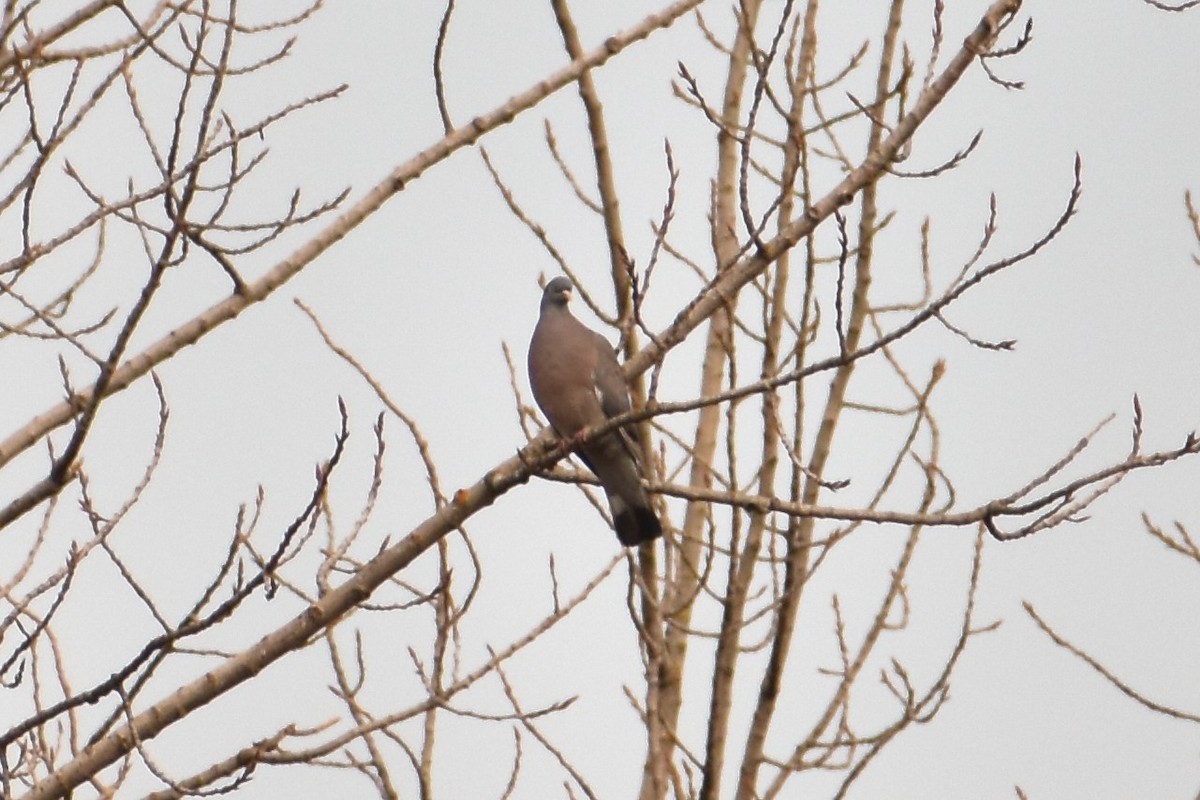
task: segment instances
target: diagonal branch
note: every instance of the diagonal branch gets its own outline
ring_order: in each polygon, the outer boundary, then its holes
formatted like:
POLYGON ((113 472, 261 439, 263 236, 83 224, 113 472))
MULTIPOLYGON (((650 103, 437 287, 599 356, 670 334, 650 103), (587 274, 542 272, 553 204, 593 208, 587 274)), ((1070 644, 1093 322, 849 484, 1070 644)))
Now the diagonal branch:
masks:
MULTIPOLYGON (((268 297, 384 205, 392 197, 432 167, 515 118, 647 36, 668 26, 703 0, 678 0, 660 11, 650 14, 634 27, 608 38, 603 44, 488 113, 478 116, 399 166, 326 227, 239 294, 226 298, 177 328, 116 368, 103 388, 109 394, 122 391, 157 365, 268 297)), ((0 468, 55 429, 73 419, 79 407, 87 407, 93 402, 90 391, 84 390, 38 416, 0 442, 0 468)))
POLYGON ((1175 718, 1200 724, 1200 716, 1152 701, 1120 679, 1096 659, 1058 634, 1037 612, 1031 603, 1027 601, 1023 603, 1025 610, 1042 631, 1058 646, 1066 650, 1086 663, 1106 680, 1124 694, 1148 709, 1175 718))

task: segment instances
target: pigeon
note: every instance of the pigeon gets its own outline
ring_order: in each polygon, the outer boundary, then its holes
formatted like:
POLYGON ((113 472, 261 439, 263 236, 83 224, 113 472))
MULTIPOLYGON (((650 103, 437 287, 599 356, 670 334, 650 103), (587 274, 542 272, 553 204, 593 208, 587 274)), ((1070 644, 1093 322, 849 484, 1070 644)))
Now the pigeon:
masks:
MULTIPOLYGON (((533 396, 559 437, 569 439, 631 409, 628 386, 609 340, 580 323, 567 308, 574 287, 567 277, 556 277, 546 285, 540 304, 540 316, 532 336, 528 354, 528 370, 533 396)), ((607 496, 618 540, 627 547, 649 542, 662 535, 662 526, 642 485, 636 434, 633 428, 621 428, 585 442, 577 452, 598 479, 607 496)))

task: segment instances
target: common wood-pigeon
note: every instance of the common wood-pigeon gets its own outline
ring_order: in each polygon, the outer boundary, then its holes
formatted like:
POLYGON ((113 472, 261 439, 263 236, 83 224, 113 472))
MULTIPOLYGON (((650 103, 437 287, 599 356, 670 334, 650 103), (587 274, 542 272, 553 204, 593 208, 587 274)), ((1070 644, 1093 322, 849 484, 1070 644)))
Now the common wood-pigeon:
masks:
MULTIPOLYGON (((567 439, 630 410, 628 387, 613 349, 606 338, 586 327, 571 314, 567 306, 574 286, 568 278, 556 277, 546 285, 540 304, 540 316, 532 336, 528 356, 529 377, 534 398, 559 436, 567 439)), ((625 547, 641 544, 660 536, 663 530, 643 488, 635 430, 622 428, 586 442, 577 452, 599 480, 608 498, 618 539, 625 547)))

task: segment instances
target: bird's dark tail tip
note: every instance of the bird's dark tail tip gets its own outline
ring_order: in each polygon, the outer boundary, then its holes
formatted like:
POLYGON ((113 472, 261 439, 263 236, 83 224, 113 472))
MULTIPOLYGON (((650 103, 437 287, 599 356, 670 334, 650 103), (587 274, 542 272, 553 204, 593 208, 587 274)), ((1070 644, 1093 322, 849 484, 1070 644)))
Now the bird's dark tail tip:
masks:
POLYGON ((661 523, 650 507, 627 507, 616 515, 614 520, 617 536, 622 545, 628 547, 639 545, 654 540, 662 535, 662 528, 661 523))

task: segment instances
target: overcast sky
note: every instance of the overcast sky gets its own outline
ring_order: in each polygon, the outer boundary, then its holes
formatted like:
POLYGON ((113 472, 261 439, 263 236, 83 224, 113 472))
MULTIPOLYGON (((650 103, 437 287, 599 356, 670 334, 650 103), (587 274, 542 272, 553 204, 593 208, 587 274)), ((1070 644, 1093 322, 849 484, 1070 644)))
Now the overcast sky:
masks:
MULTIPOLYGON (((880 203, 898 216, 880 243, 880 292, 903 288, 918 254, 920 221, 931 216, 935 270, 951 277, 974 250, 995 192, 1001 221, 994 254, 1018 250, 1045 232, 1066 203, 1076 152, 1082 157, 1084 189, 1078 217, 1043 253, 952 307, 949 317, 981 338, 1018 340, 1012 353, 983 353, 945 335, 917 337, 907 352, 920 364, 944 357, 949 370, 935 397, 946 470, 955 475, 962 508, 1016 487, 1050 465, 1107 414, 1118 415, 1081 463, 1092 468, 1124 457, 1135 392, 1145 409, 1148 450, 1177 446, 1200 422, 1199 248, 1184 212, 1184 189, 1200 194, 1200 13, 1168 14, 1134 0, 1028 1, 1021 14, 1036 21, 1028 52, 994 65, 1001 77, 1025 82, 1023 91, 1004 90, 973 68, 916 138, 909 164, 920 169, 944 160, 983 128, 982 144, 964 167, 936 181, 886 181, 880 203)), ((154 488, 127 525, 130 564, 193 592, 207 577, 188 568, 220 557, 237 509, 263 484, 269 498, 263 527, 283 527, 310 490, 312 465, 327 455, 337 423, 336 397, 347 398, 354 432, 348 463, 361 474, 371 455, 370 425, 381 406, 367 386, 327 349, 292 300, 302 299, 422 426, 448 491, 474 482, 522 444, 501 345, 512 348, 525 392, 524 351, 536 317, 539 276, 557 269, 532 236, 507 213, 476 152, 468 149, 428 172, 271 299, 166 364, 160 372, 171 407, 171 437, 154 488)), ((1005 620, 999 630, 974 642, 937 722, 905 733, 866 774, 851 796, 886 798, 1012 797, 1017 783, 1034 799, 1193 797, 1200 788, 1200 729, 1138 707, 1048 640, 1020 609, 1023 600, 1150 698, 1200 714, 1200 571, 1144 535, 1139 514, 1200 531, 1200 459, 1132 476, 1091 510, 1089 519, 1013 543, 988 542, 978 618, 1005 620)), ((334 2, 303 27, 293 56, 276 70, 231 86, 230 112, 246 120, 305 94, 348 82, 345 96, 280 125, 253 195, 266 210, 283 208, 293 185, 312 203, 350 187, 354 198, 442 134, 429 76, 439 3, 334 2)), ((669 89, 681 60, 715 99, 722 69, 689 17, 599 70, 627 229, 639 262, 647 259, 666 184, 662 142, 669 138, 682 172, 677 235, 693 254, 706 254, 708 185, 714 156, 709 129, 669 89)), ((637 682, 636 638, 625 611, 623 566, 575 620, 510 668, 531 706, 580 697, 562 721, 546 722, 603 797, 631 797, 641 779, 639 725, 620 688, 637 682)), ((600 518, 567 486, 535 480, 470 520, 485 572, 479 607, 464 628, 474 657, 518 634, 548 611, 547 558, 553 553, 563 586, 576 589, 617 552, 600 518)), ((456 124, 489 110, 566 61, 548 4, 459 0, 445 55, 449 107, 456 124)), ((604 302, 607 255, 601 230, 558 176, 541 138, 548 119, 581 175, 592 172, 577 96, 570 87, 482 142, 518 195, 604 302)), ((898 648, 913 664, 936 663, 955 632, 944 623, 961 607, 972 533, 932 530, 911 576, 915 631, 898 648)), ((116 502, 136 479, 153 436, 153 391, 147 382, 111 402, 85 454, 99 499, 116 502)), ((440 777, 446 797, 496 796, 506 776, 512 738, 448 718, 440 777)), ((295 716, 289 692, 321 697, 322 659, 310 651, 277 668, 278 691, 243 689, 201 713, 190 730, 198 732, 236 704, 255 711, 247 738, 295 716)), ((401 536, 429 513, 428 492, 412 444, 390 420, 389 473, 377 538, 401 536)), ((826 5, 817 70, 832 75, 882 24, 881 2, 826 5)), ((217 271, 173 277, 133 352, 221 297, 229 284, 217 271)), ((3 410, 10 430, 56 399, 61 385, 56 363, 31 347, 19 363, 29 388, 3 410)), ((585 48, 639 19, 653 3, 614 0, 575 9, 585 48)), ((81 169, 118 192, 127 177, 151 174, 119 132, 81 169)), ((394 705, 415 687, 405 648, 428 630, 398 628, 376 657, 379 671, 395 670, 394 705)), ((875 602, 881 563, 844 564, 828 581, 850 606, 875 602)), ((302 790, 267 769, 242 792, 245 797, 314 796, 328 777, 309 772, 302 790)), ((561 776, 546 757, 532 754, 518 797, 562 796, 561 776)), ((662 400, 694 394, 696 341, 687 343, 663 378, 662 400)), ((665 326, 697 285, 659 285, 645 312, 652 328, 665 326)), ((63 626, 100 644, 131 632, 72 607, 63 626)), ((955 48, 987 5, 983 1, 948 3, 945 49, 955 48)), ((904 37, 918 57, 928 50, 932 3, 909 2, 904 37)), ((852 415, 844 428, 847 478, 874 444, 852 415)), ((903 530, 881 528, 863 532, 863 557, 901 541, 903 530)), ((187 770, 192 743, 172 733, 161 740, 165 759, 187 770)), ((336 489, 348 525, 366 488, 364 479, 336 489)), ((252 277, 301 240, 288 237, 245 265, 252 277)), ((715 30, 729 31, 728 7, 710 2, 703 11, 715 30)), ((813 624, 817 660, 836 656, 828 630, 813 624)), ((2 476, 4 487, 24 486, 37 464, 2 476)), ((299 721, 315 725, 337 710, 317 705, 299 721)), ((264 603, 260 620, 289 615, 264 603)), ((101 658, 92 679, 113 669, 101 658)))

